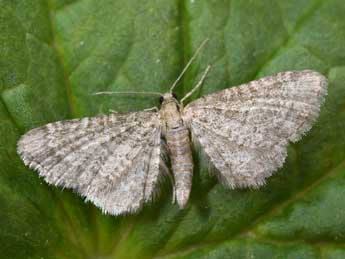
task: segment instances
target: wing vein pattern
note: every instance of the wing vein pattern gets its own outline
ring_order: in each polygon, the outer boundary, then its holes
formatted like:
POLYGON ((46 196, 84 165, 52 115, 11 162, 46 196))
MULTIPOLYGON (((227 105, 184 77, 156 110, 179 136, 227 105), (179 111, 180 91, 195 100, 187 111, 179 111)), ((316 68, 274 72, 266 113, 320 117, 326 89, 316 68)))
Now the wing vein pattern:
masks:
POLYGON ((187 124, 191 131, 193 141, 198 145, 206 156, 215 167, 217 175, 224 184, 232 188, 241 187, 257 187, 263 185, 267 177, 271 176, 276 170, 282 166, 287 155, 287 145, 289 141, 296 142, 309 130, 318 116, 321 105, 327 92, 327 82, 324 76, 314 71, 306 70, 283 72, 238 86, 230 88, 205 96, 190 103, 183 110, 183 119, 187 124))
POLYGON ((113 113, 108 116, 103 115, 98 117, 77 119, 56 122, 31 130, 18 141, 18 152, 25 164, 39 172, 46 182, 66 188, 71 188, 86 199, 91 201, 106 213, 116 215, 136 212, 142 207, 144 203, 152 200, 157 189, 160 176, 161 152, 161 133, 159 113, 145 111, 121 114, 113 113))

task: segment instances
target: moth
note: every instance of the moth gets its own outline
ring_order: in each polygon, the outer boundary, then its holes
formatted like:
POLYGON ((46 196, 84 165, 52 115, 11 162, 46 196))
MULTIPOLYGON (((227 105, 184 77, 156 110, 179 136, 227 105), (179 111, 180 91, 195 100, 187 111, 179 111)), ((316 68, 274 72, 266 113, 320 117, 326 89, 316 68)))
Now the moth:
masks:
POLYGON ((174 84, 170 92, 160 95, 161 107, 156 109, 125 113, 114 113, 94 117, 54 122, 31 130, 18 141, 18 153, 26 165, 38 171, 45 181, 54 185, 72 189, 107 213, 117 215, 137 212, 147 203, 153 200, 159 188, 159 182, 167 172, 165 153, 170 157, 173 179, 173 196, 180 208, 184 208, 190 196, 193 171, 192 144, 197 145, 214 168, 221 183, 231 188, 256 187, 262 186, 267 178, 282 166, 287 155, 287 146, 289 142, 296 142, 311 128, 318 115, 327 91, 327 79, 318 72, 308 70, 283 72, 244 84, 204 96, 184 106, 183 101, 199 87, 209 68, 208 68, 194 90, 179 101, 173 93, 174 84))

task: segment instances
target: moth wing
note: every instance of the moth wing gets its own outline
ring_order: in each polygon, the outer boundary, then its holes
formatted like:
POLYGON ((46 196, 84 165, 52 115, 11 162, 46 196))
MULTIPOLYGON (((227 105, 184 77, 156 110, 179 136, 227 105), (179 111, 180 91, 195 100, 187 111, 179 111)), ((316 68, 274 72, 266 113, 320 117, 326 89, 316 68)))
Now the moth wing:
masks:
POLYGON ((282 166, 287 155, 287 145, 289 141, 298 141, 304 133, 308 131, 318 116, 321 105, 327 92, 327 82, 324 76, 314 71, 306 70, 284 72, 224 90, 208 95, 190 103, 183 111, 183 119, 190 128, 193 141, 200 145, 202 150, 216 168, 221 181, 232 188, 240 187, 259 186, 265 184, 265 179, 273 174, 276 170, 282 166))
POLYGON ((51 123, 41 127, 33 129, 27 133, 19 140, 17 150, 26 165, 38 171, 45 181, 51 184, 72 189, 102 209, 106 213, 116 215, 135 212, 141 208, 144 203, 153 199, 160 176, 159 168, 161 152, 161 132, 158 112, 134 112, 125 114, 112 113, 108 116, 102 116, 70 120, 51 123))

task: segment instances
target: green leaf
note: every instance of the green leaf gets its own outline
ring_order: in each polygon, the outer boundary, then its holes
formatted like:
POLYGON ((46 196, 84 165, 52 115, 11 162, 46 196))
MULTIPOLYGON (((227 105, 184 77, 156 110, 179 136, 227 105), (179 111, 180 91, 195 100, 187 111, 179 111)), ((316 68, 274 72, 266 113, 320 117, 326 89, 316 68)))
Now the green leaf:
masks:
POLYGON ((345 4, 343 0, 264 0, 260 1, 240 0, 137 1, 133 0, 36 0, 32 1, 0 0, 0 258, 332 258, 345 258, 345 18, 345 4), (206 38, 211 39, 177 89, 180 98, 191 89, 209 63, 213 67, 202 88, 193 98, 280 71, 307 68, 319 71, 329 78, 329 93, 319 119, 313 128, 299 143, 289 146, 289 155, 284 167, 271 177, 266 186, 257 190, 229 190, 224 188, 196 161, 191 200, 184 211, 171 204, 171 189, 168 184, 163 186, 162 196, 155 204, 147 206, 137 215, 117 217, 102 215, 98 209, 69 190, 62 190, 45 184, 36 173, 26 168, 16 154, 16 142, 21 135, 30 129, 53 121, 107 113, 109 109, 121 111, 139 110, 157 105, 156 98, 93 96, 89 93, 106 90, 167 91, 197 47, 206 38))

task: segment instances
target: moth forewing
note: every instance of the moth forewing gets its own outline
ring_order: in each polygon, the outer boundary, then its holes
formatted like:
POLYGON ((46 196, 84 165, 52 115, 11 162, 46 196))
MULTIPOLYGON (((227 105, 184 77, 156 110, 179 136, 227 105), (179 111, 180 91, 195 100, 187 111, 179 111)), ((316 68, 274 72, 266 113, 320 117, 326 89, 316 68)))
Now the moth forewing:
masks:
POLYGON ((22 136, 18 143, 18 152, 26 165, 35 170, 50 184, 73 189, 86 199, 92 202, 106 213, 116 215, 136 212, 142 207, 144 203, 150 200, 158 187, 158 182, 161 176, 159 170, 161 141, 161 130, 159 118, 159 114, 154 112, 136 112, 125 114, 115 113, 105 116, 70 120, 52 123, 32 130, 22 136))
POLYGON ((206 156, 219 172, 221 181, 231 188, 244 187, 257 187, 263 185, 268 177, 272 175, 276 170, 282 166, 287 155, 287 145, 289 141, 298 141, 303 134, 309 130, 318 116, 321 105, 327 92, 327 82, 324 76, 314 71, 305 70, 303 71, 289 71, 281 73, 217 92, 196 100, 187 105, 183 111, 182 117, 190 126, 192 137, 199 144, 206 156))

